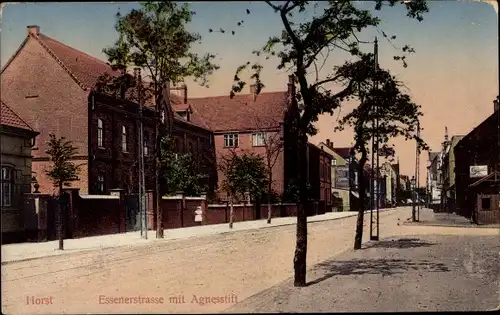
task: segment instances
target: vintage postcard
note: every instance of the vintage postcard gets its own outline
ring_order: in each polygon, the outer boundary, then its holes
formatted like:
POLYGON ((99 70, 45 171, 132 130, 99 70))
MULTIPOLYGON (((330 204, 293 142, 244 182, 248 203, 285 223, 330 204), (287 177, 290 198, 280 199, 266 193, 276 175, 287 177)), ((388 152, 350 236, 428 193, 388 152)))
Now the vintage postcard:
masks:
POLYGON ((355 312, 486 311, 500 309, 500 139, 498 21, 498 2, 485 0, 439 1, 422 0, 330 1, 278 1, 106 2, 1 3, 1 105, 0 126, 1 286, 3 314, 81 314, 355 312))

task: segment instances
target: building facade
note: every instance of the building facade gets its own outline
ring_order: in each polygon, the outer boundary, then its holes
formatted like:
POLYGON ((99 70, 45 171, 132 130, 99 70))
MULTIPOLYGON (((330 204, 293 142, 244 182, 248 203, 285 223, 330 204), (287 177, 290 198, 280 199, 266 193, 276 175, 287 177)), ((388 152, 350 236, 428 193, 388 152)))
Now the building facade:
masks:
MULTIPOLYGON (((121 75, 105 62, 77 50, 41 33, 39 26, 28 26, 27 37, 2 70, 1 84, 2 100, 6 100, 16 112, 40 133, 37 139, 39 149, 33 152, 33 170, 42 193, 54 193, 55 189, 45 173, 50 165, 49 156, 45 153, 50 132, 71 141, 78 151, 72 162, 79 165, 79 180, 72 183, 72 187, 79 188, 82 194, 105 193, 112 188, 138 188, 134 184, 137 179, 137 123, 138 104, 126 94, 113 98, 95 94, 95 88, 102 75, 116 76, 121 75), (101 140, 103 147, 98 146, 101 140)), ((214 158, 207 158, 214 152, 211 132, 205 126, 180 115, 185 111, 178 107, 180 114, 173 112, 173 132, 181 152, 191 152, 198 156, 207 156, 202 160, 214 164, 214 158), (199 153, 196 148, 201 148, 207 152, 199 153)), ((145 165, 147 179, 152 179, 152 160, 154 144, 154 122, 158 117, 153 110, 145 110, 145 132, 146 146, 149 150, 145 165)), ((164 101, 160 107, 161 112, 173 111, 170 102, 164 101)), ((176 105, 182 107, 184 102, 175 99, 176 105)), ((146 101, 146 107, 154 102, 146 101)), ((153 188, 150 181, 146 187, 153 188)), ((204 168, 212 170, 216 166, 204 168)), ((213 170, 209 172, 214 179, 213 170)))
POLYGON ((494 112, 480 124, 458 142, 454 149, 455 161, 456 212, 460 215, 470 218, 477 223, 500 223, 500 208, 493 202, 500 194, 500 156, 499 139, 500 121, 500 112, 498 109, 498 96, 494 106, 494 112))
POLYGON ((2 229, 2 243, 8 243, 18 241, 22 241, 27 234, 36 233, 36 228, 32 232, 25 222, 28 219, 24 210, 23 194, 30 192, 32 177, 32 150, 35 145, 35 139, 38 134, 16 113, 5 103, 1 101, 0 126, 0 169, 1 173, 0 182, 0 198, 2 229))

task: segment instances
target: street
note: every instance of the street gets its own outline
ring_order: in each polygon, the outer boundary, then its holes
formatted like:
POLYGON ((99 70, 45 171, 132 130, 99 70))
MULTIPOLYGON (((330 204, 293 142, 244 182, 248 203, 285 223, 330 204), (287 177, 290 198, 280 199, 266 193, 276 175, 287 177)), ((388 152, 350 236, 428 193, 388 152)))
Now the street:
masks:
POLYGON ((491 310, 500 305, 499 279, 500 265, 500 245, 498 236, 454 236, 430 235, 428 236, 408 236, 384 240, 360 251, 345 253, 315 266, 308 276, 313 279, 306 288, 294 288, 292 283, 288 281, 260 293, 231 308, 228 312, 246 313, 253 312, 394 312, 451 311, 480 311, 491 310))
MULTIPOLYGON (((116 248, 70 254, 2 265, 2 312, 8 314, 85 313, 139 313, 143 312, 182 313, 188 312, 207 313, 221 312, 252 296, 288 280, 293 274, 292 262, 295 245, 295 225, 286 226, 187 239, 155 242, 149 246, 116 248)), ((365 249, 352 254, 356 216, 337 220, 310 223, 308 241, 308 269, 319 263, 338 260, 336 256, 343 253, 356 257, 364 255, 365 249)), ((410 216, 410 208, 380 213, 380 238, 409 235, 450 235, 487 236, 492 239, 498 238, 498 229, 485 229, 421 226, 410 226, 401 224, 410 216)), ((435 246, 427 258, 430 262, 437 257, 441 261, 440 246, 435 246)), ((365 244, 369 238, 369 215, 365 215, 365 244)), ((315 281, 318 276, 315 272, 308 272, 308 281, 315 281)), ((416 248, 422 256, 432 247, 416 248)), ((390 306, 381 304, 376 307, 390 312, 390 306)), ((352 310, 364 307, 369 310, 371 305, 352 306, 352 310)), ((468 284, 472 282, 457 280, 456 285, 468 284)), ((441 286, 447 287, 447 278, 442 278, 441 286)), ((393 255, 398 256, 400 251, 391 249, 393 255)), ((450 247, 448 255, 454 255, 454 251, 450 247)), ((493 256, 498 258, 498 246, 493 256)), ((356 292, 357 288, 352 284, 350 288, 356 292)), ((485 251, 494 250, 485 246, 485 251)), ((267 312, 273 308, 266 306, 267 312)), ((302 299, 309 298, 305 294, 302 299)), ((352 258, 338 258, 343 260, 352 258)))

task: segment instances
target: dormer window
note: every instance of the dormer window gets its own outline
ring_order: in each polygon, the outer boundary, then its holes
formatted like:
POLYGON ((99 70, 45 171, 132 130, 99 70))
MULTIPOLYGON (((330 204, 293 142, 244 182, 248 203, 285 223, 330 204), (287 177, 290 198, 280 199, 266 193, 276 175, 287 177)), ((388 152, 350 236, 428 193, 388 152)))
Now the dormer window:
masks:
POLYGON ((179 111, 176 113, 184 119, 188 121, 189 121, 189 115, 188 111, 179 111))

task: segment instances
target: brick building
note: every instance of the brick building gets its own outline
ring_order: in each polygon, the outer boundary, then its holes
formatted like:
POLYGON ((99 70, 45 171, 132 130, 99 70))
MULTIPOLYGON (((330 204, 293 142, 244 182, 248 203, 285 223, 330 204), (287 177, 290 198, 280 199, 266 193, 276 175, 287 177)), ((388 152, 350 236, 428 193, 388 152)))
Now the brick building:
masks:
MULTIPOLYGON (((188 99, 186 91, 184 97, 188 104, 178 105, 174 104, 173 109, 179 111, 184 108, 188 108, 191 119, 205 123, 209 129, 213 131, 217 160, 219 161, 232 150, 236 152, 257 153, 265 158, 269 151, 280 147, 276 156, 276 162, 272 168, 273 176, 273 189, 276 194, 283 196, 293 179, 296 169, 294 146, 289 144, 292 140, 287 131, 287 123, 291 118, 291 114, 294 104, 295 84, 290 76, 286 91, 264 92, 257 94, 254 85, 250 86, 249 94, 239 94, 231 99, 228 95, 214 97, 194 98, 188 99)), ((329 171, 331 155, 309 143, 309 160, 308 167, 312 189, 310 199, 324 201, 326 205, 331 205, 331 194, 324 191, 331 190, 331 179, 329 171)), ((219 184, 224 180, 224 176, 219 169, 218 178, 219 184)), ((219 191, 220 199, 225 199, 226 195, 223 191, 219 191)))
MULTIPOLYGON (((50 132, 58 136, 63 136, 72 141, 78 151, 73 163, 81 165, 78 181, 72 183, 73 187, 79 188, 82 193, 105 193, 111 188, 126 188, 135 187, 136 178, 138 105, 125 99, 107 97, 93 92, 99 77, 105 73, 112 75, 120 75, 106 63, 66 45, 41 33, 39 26, 28 26, 27 37, 2 70, 1 87, 2 99, 9 103, 35 130, 39 130, 41 134, 37 137, 38 149, 33 151, 33 168, 42 193, 54 193, 54 187, 45 174, 50 159, 45 152, 50 132)), ((178 142, 178 150, 195 152, 200 159, 204 156, 206 161, 213 162, 213 141, 211 132, 203 125, 174 113, 173 133, 178 142), (203 154, 198 154, 198 148, 203 154)), ((155 111, 145 109, 145 133, 149 149, 148 156, 153 156, 155 111)), ((146 172, 152 173, 151 159, 147 158, 146 172)), ((154 177, 147 175, 149 187, 153 187, 151 181, 154 177)), ((167 102, 163 102, 162 111, 168 110, 167 102)), ((214 179, 214 171, 210 171, 212 182, 214 179)))
POLYGON ((23 239, 25 232, 32 232, 25 222, 27 218, 22 211, 23 207, 23 193, 30 193, 30 185, 32 180, 31 171, 31 149, 35 143, 34 140, 38 133, 31 127, 16 113, 6 104, 2 100, 0 111, 0 194, 2 243, 8 243, 17 240, 23 239))
POLYGON ((498 108, 498 97, 494 106, 494 112, 480 124, 458 142, 454 148, 455 160, 455 175, 456 209, 457 214, 473 219, 477 223, 500 223, 500 208, 499 203, 495 199, 500 198, 500 151, 499 147, 500 139, 500 111, 498 108), (474 172, 474 168, 485 167, 484 172, 474 172))

